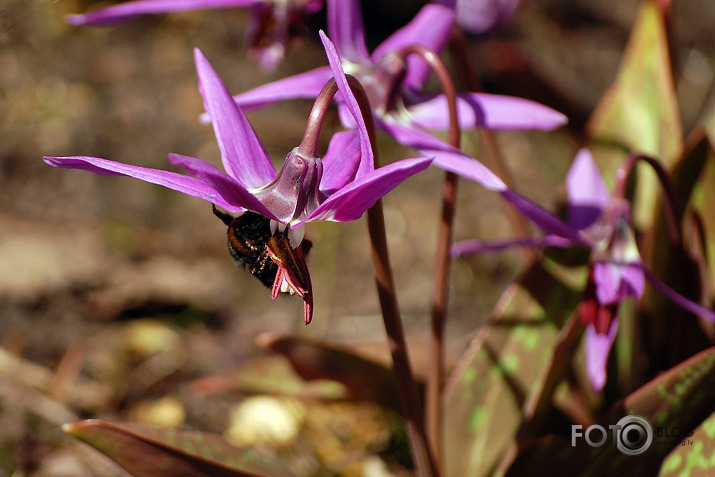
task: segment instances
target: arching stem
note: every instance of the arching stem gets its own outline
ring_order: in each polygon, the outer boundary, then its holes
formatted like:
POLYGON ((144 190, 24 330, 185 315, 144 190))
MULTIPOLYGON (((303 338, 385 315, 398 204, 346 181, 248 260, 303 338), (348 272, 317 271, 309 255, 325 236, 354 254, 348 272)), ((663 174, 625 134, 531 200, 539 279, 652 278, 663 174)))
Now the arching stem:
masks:
POLYGON ((682 217, 679 215, 675 196, 669 176, 659 161, 649 156, 635 154, 629 156, 626 160, 619 168, 617 172, 617 180, 613 195, 614 197, 625 198, 627 185, 630 177, 636 164, 640 161, 645 162, 651 166, 655 172, 660 182, 665 196, 664 201, 664 205, 669 237, 673 245, 681 246, 683 242, 681 230, 682 217))
MULTIPOLYGON (((424 426, 421 401, 409 360, 405 336, 398 304, 393 276, 389 258, 382 201, 378 200, 367 212, 367 217, 378 296, 393 364, 393 369, 405 419, 413 459, 418 476, 423 477, 440 476, 439 468, 427 442, 424 426)), ((334 80, 330 80, 324 87, 315 102, 308 121, 305 134, 299 148, 302 153, 315 155, 317 147, 320 128, 328 106, 337 91, 337 86, 334 80)), ((356 78, 350 75, 346 75, 350 87, 356 99, 364 119, 374 158, 375 168, 379 168, 379 159, 375 126, 371 108, 364 88, 356 78)))
MULTIPOLYGON (((448 310, 449 286, 451 258, 450 250, 453 240, 454 219, 456 210, 458 176, 452 172, 446 172, 442 193, 442 205, 436 252, 435 275, 431 316, 430 365, 427 378, 426 395, 426 423, 433 452, 441 463, 442 440, 442 390, 445 379, 444 333, 448 310)), ((449 120, 448 143, 459 150, 461 133, 458 117, 456 88, 449 72, 439 56, 434 52, 420 45, 413 45, 402 49, 398 54, 404 58, 411 54, 418 55, 427 62, 439 80, 449 108, 449 120)))

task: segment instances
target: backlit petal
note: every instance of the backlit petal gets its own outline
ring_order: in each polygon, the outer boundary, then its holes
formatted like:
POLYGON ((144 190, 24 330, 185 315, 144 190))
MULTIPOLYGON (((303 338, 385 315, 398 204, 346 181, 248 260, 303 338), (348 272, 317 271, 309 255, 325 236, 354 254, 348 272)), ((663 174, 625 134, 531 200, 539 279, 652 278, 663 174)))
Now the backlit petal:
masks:
POLYGON ((354 130, 335 133, 331 139, 328 149, 322 160, 323 166, 323 177, 320 186, 321 191, 329 195, 333 193, 355 179, 360 161, 361 154, 359 134, 354 130))
POLYGON ((227 201, 217 190, 200 179, 173 172, 135 166, 99 158, 84 156, 73 156, 71 157, 43 157, 44 161, 51 166, 72 169, 79 169, 103 175, 117 175, 131 177, 155 184, 206 200, 235 213, 245 210, 237 204, 227 201))
POLYGON ((606 381, 606 368, 609 355, 614 341, 618 326, 618 319, 613 319, 608 334, 601 334, 597 332, 593 326, 587 326, 585 331, 586 347, 586 360, 587 372, 594 390, 599 391, 603 389, 606 381))
POLYGON ((199 78, 200 91, 204 99, 204 105, 213 125, 217 141, 221 152, 223 164, 227 173, 248 188, 260 188, 275 179, 276 173, 264 148, 244 114, 236 104, 221 80, 206 58, 200 50, 195 49, 195 60, 199 78))
POLYGON ((69 15, 65 18, 67 23, 75 26, 94 25, 108 25, 113 24, 146 14, 155 14, 200 9, 211 9, 250 6, 260 2, 260 0, 141 0, 127 2, 96 10, 85 14, 69 15))
POLYGON ((455 243, 451 248, 451 256, 455 258, 468 255, 487 252, 496 252, 506 250, 515 247, 542 248, 547 247, 568 247, 573 246, 573 242, 562 237, 549 235, 542 237, 533 237, 496 241, 467 240, 455 243))
MULTIPOLYGON (((373 62, 377 62, 384 55, 398 50, 406 46, 415 45, 421 45, 436 53, 440 54, 449 41, 454 23, 454 11, 450 8, 441 5, 429 4, 422 8, 410 22, 393 34, 375 49, 372 55, 373 62)), ((426 62, 416 55, 409 55, 408 60, 407 75, 404 83, 413 90, 421 90, 428 77, 430 70, 426 62)))
POLYGON ((225 173, 213 165, 199 159, 178 154, 170 153, 169 160, 172 164, 179 165, 185 168, 188 172, 215 189, 228 203, 260 214, 272 219, 277 219, 257 198, 236 180, 225 173))
POLYGON ((577 229, 583 229, 596 222, 610 199, 610 193, 589 151, 584 148, 578 152, 566 177, 569 205, 569 223, 577 229))
POLYGON ((328 32, 331 38, 334 42, 336 48, 342 58, 353 63, 369 63, 370 57, 365 42, 365 35, 362 15, 360 9, 360 2, 357 0, 328 0, 326 5, 328 20, 328 32))
POLYGON ((333 74, 329 67, 320 67, 315 69, 280 80, 262 85, 240 94, 234 96, 234 99, 241 109, 245 111, 261 108, 279 101, 293 99, 313 99, 317 97, 323 87, 333 76, 333 74))
MULTIPOLYGON (((347 81, 347 79, 343 70, 341 60, 333 44, 321 30, 319 34, 325 48, 329 63, 339 90, 346 105, 352 114, 360 134, 361 154, 361 161, 358 170, 357 177, 360 177, 374 170, 374 158, 371 145, 364 118, 357 101, 347 81)), ((365 114, 372 114, 372 111, 366 111, 365 114)))
POLYGON ((402 182, 409 177, 422 171, 428 167, 431 162, 430 158, 418 158, 414 159, 404 159, 380 168, 349 184, 332 195, 315 210, 307 220, 314 221, 326 220, 342 222, 355 220, 361 217, 365 211, 374 205, 377 200, 381 198, 402 182))
POLYGON ((450 146, 431 134, 418 128, 407 125, 394 116, 390 116, 381 121, 382 127, 400 143, 421 152, 426 155, 434 157, 434 165, 479 183, 490 190, 505 190, 506 186, 503 181, 485 166, 475 159, 466 156, 457 149, 450 146))
MULTIPOLYGON (((557 128, 567 123, 566 116, 548 107, 533 101, 515 97, 482 93, 461 93, 458 98, 458 112, 461 129, 469 129, 480 127, 497 130, 549 130, 557 128)), ((439 95, 433 98, 409 107, 410 119, 426 129, 441 130, 447 130, 449 126, 448 108, 446 99, 444 95, 439 95)))

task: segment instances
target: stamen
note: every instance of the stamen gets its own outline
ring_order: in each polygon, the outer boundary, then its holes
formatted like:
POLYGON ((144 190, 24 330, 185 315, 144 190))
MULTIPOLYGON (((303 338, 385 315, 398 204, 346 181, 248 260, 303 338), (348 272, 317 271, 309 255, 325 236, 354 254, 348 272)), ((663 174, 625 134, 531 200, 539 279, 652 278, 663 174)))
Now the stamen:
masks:
POLYGON ((287 225, 281 222, 275 220, 271 220, 269 225, 270 229, 271 235, 275 235, 277 231, 284 233, 287 227, 287 225))
POLYGON ((305 225, 300 226, 295 228, 288 228, 287 233, 290 244, 294 249, 299 247, 301 244, 305 235, 305 225))

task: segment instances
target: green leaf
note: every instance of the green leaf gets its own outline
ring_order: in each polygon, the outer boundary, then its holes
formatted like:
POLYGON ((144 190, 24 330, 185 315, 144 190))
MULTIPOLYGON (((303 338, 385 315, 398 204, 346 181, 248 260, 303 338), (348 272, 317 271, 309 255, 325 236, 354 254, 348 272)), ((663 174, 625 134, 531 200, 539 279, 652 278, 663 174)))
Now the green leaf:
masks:
POLYGON ((64 425, 65 432, 89 444, 108 456, 129 472, 136 477, 222 477, 291 476, 290 472, 280 463, 263 456, 252 450, 234 447, 217 435, 183 430, 159 428, 136 424, 116 424, 101 420, 91 419, 64 425))
POLYGON ((683 137, 677 100, 674 89, 663 10, 656 0, 643 0, 621 63, 616 80, 604 96, 594 112, 587 126, 589 134, 594 140, 616 145, 626 150, 660 158, 670 165, 681 152, 683 137))
POLYGON ((349 390, 339 382, 327 379, 311 380, 305 380, 295 372, 288 359, 282 356, 263 356, 251 360, 239 366, 229 373, 223 375, 211 376, 199 379, 192 383, 192 389, 198 393, 205 395, 230 392, 239 392, 249 394, 261 394, 292 397, 300 399, 333 400, 345 400, 351 397, 349 390))
POLYGON ((599 424, 606 429, 626 416, 638 415, 647 419, 653 428, 654 440, 646 451, 638 455, 630 456, 623 453, 612 443, 610 430, 607 442, 600 447, 590 447, 583 438, 576 439, 576 446, 571 446, 571 436, 551 435, 541 438, 520 453, 506 475, 564 475, 597 476, 609 474, 636 475, 654 475, 662 468, 666 471, 675 468, 709 465, 715 466, 712 439, 714 431, 712 422, 703 422, 711 415, 715 398, 715 346, 698 354, 654 379, 640 388, 618 403, 599 424), (702 430, 690 437, 692 448, 677 450, 681 460, 672 456, 673 461, 664 461, 668 455, 673 455, 673 450, 680 448, 679 439, 668 437, 677 433, 682 436, 702 423, 702 430))
POLYGON ((508 288, 502 296, 492 321, 481 330, 450 378, 445 391, 444 414, 444 448, 445 476, 482 476, 491 473, 505 452, 512 444, 522 420, 522 409, 528 396, 541 387, 541 378, 549 363, 561 328, 579 301, 581 295, 563 283, 582 282, 585 277, 582 270, 574 276, 566 277, 556 274, 562 268, 552 265, 549 270, 542 264, 537 262, 519 281, 508 288))
MULTIPOLYGON (((683 145, 683 135, 677 99, 674 88, 663 9, 657 0, 643 0, 615 80, 602 98, 586 126, 587 134, 592 140, 590 147, 607 183, 614 184, 616 172, 628 152, 644 154, 660 159, 668 170, 681 153, 683 145)), ((632 212, 636 224, 647 225, 651 223, 657 195, 657 182, 652 174, 646 175, 640 174, 636 191, 636 199, 632 212)))
POLYGON ((674 449, 665 459, 658 475, 662 477, 708 477, 715 474, 715 412, 693 431, 693 436, 686 437, 681 444, 674 449))
MULTIPOLYGON (((697 211, 701 218, 706 232, 706 252, 710 262, 708 269, 710 274, 709 279, 711 283, 715 283, 715 216, 712 212, 715 201, 715 189, 712 184, 715 184, 715 160, 713 160, 712 149, 707 150, 707 159, 699 175, 696 183, 693 188, 690 204, 693 209, 697 211)), ((715 134, 708 136, 711 144, 715 138, 715 134)))
MULTIPOLYGON (((669 298, 648 286, 642 301, 642 309, 648 321, 646 341, 651 351, 650 373, 662 371, 671 367, 697 352, 709 347, 712 343, 702 329, 696 317, 687 312, 669 298), (672 338, 678 336, 677 341, 672 338)), ((653 273, 674 290, 694 302, 700 302, 700 293, 704 286, 699 269, 705 273, 708 267, 703 257, 694 257, 702 263, 693 260, 687 251, 688 240, 683 244, 672 244, 668 230, 665 207, 661 198, 652 228, 643 232, 642 238, 645 262, 653 273)), ((710 149, 709 142, 703 130, 698 128, 689 136, 688 145, 683 154, 676 162, 670 177, 676 203, 674 207, 679 230, 686 230, 683 219, 687 208, 700 193, 713 187, 703 176, 710 149)), ((713 205, 699 209, 707 212, 713 205)), ((704 216, 714 215, 706 212, 704 216)))
POLYGON ((297 373, 305 380, 328 379, 340 382, 346 387, 351 398, 372 400, 386 407, 401 412, 396 385, 390 362, 377 356, 383 356, 389 359, 389 353, 367 353, 354 346, 332 344, 321 340, 294 336, 279 336, 263 334, 259 344, 266 349, 284 356, 288 359, 297 373))

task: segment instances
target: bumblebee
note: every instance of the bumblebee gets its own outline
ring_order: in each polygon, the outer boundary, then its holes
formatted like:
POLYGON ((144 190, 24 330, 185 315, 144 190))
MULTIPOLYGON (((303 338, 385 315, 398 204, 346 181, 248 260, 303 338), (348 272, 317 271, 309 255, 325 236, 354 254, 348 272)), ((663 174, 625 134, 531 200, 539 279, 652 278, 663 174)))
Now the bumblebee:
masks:
MULTIPOLYGON (((214 206, 212 212, 228 226, 227 237, 228 249, 235 263, 239 266, 245 268, 268 288, 274 287, 279 269, 279 264, 294 271, 302 285, 309 287, 310 282, 309 278, 302 278, 302 267, 298 266, 294 250, 290 245, 286 234, 279 231, 273 234, 270 227, 270 219, 254 212, 247 211, 236 217, 219 210, 214 206)), ((304 256, 312 249, 312 242, 304 238, 299 246, 304 256)))

